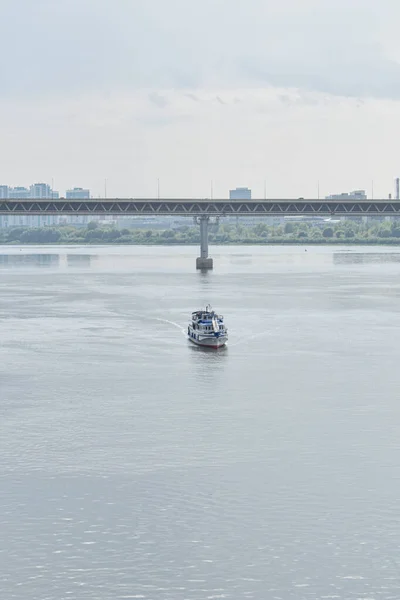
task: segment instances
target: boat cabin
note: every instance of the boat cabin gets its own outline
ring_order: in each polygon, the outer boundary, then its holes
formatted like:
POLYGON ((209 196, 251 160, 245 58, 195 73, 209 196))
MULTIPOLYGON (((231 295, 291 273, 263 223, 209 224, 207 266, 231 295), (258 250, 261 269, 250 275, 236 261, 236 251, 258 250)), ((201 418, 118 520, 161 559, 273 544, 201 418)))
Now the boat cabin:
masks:
POLYGON ((207 331, 211 332, 215 331, 224 330, 223 320, 223 316, 215 313, 211 308, 212 307, 207 307, 205 311, 203 310, 196 311, 192 313, 192 325, 193 329, 200 329, 203 331, 207 331))

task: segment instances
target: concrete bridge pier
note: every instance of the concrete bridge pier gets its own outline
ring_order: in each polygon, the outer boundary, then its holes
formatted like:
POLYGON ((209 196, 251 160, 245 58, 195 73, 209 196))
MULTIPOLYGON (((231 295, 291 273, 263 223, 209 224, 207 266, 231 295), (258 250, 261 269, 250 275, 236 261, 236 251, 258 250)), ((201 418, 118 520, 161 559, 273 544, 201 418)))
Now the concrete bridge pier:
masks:
POLYGON ((203 215, 196 220, 200 225, 200 256, 196 260, 196 269, 206 270, 213 269, 213 259, 208 256, 208 232, 209 216, 203 215))

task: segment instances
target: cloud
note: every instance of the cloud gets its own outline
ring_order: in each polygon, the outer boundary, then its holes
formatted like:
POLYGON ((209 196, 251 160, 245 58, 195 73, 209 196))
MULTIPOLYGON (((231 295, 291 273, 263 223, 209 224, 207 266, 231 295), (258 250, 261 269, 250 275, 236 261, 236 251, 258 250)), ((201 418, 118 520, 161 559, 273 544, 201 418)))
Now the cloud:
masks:
POLYGON ((150 92, 148 96, 149 99, 152 103, 160 108, 164 108, 169 105, 168 104, 168 100, 162 95, 156 92, 150 92))
POLYGON ((199 102, 199 98, 195 95, 196 94, 190 93, 189 92, 184 95, 188 98, 189 98, 195 102, 199 102))
POLYGON ((400 98, 400 45, 393 34, 393 25, 400 17, 400 6, 397 0, 325 0, 252 0, 247 4, 239 0, 112 0, 2 0, 0 7, 2 34, 0 41, 0 64, 3 96, 75 94, 85 91, 103 93, 119 90, 178 88, 193 93, 198 89, 209 89, 219 87, 242 88, 268 85, 295 87, 338 95, 400 98))
POLYGON ((89 187, 95 195, 102 194, 107 177, 109 194, 117 197, 136 196, 154 196, 157 192, 157 178, 160 178, 162 195, 167 197, 182 196, 205 197, 209 195, 210 181, 214 180, 214 196, 226 197, 230 188, 245 184, 253 189, 255 197, 263 197, 263 179, 267 178, 268 197, 314 197, 319 179, 321 195, 360 188, 369 189, 374 178, 376 196, 387 197, 397 173, 396 137, 391 132, 400 127, 399 104, 393 101, 369 100, 360 107, 358 101, 322 94, 283 89, 255 89, 217 89, 197 92, 197 103, 188 97, 185 91, 171 89, 162 93, 168 103, 162 110, 149 99, 150 89, 99 97, 94 93, 78 100, 65 97, 57 104, 50 98, 33 100, 27 105, 10 100, 0 102, 0 126, 3 142, 0 153, 3 174, 1 183, 12 185, 27 185, 37 180, 50 181, 54 178, 56 187, 62 191, 73 186, 89 187), (216 95, 224 99, 224 106, 216 101, 216 95))

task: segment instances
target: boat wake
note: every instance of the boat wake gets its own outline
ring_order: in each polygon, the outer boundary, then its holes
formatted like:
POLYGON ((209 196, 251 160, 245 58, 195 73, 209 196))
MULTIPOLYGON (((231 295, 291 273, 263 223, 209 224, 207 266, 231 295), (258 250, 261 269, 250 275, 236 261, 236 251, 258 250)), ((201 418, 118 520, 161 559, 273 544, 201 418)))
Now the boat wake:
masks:
POLYGON ((166 319, 159 318, 155 318, 153 319, 173 326, 180 330, 182 334, 186 336, 186 329, 181 326, 180 324, 170 320, 166 319))
POLYGON ((265 330, 267 331, 260 332, 256 334, 250 336, 246 335, 246 337, 240 338, 232 344, 229 344, 230 347, 234 347, 240 344, 242 346, 258 338, 260 338, 268 335, 271 333, 270 330, 265 330))

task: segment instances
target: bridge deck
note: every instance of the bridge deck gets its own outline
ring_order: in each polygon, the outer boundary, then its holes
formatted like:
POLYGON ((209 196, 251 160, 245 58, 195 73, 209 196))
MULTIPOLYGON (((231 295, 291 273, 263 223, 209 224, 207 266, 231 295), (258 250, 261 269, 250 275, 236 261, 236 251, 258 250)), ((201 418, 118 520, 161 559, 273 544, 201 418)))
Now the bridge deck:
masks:
POLYGON ((386 216, 400 215, 400 201, 383 199, 371 200, 347 200, 283 199, 259 200, 255 199, 248 201, 239 200, 179 199, 114 199, 69 200, 63 199, 52 200, 0 199, 0 215, 39 215, 43 214, 68 215, 118 215, 135 216, 146 215, 189 216, 210 215, 222 216, 226 215, 255 216, 298 216, 302 215, 315 216, 351 216, 374 215, 386 216))

